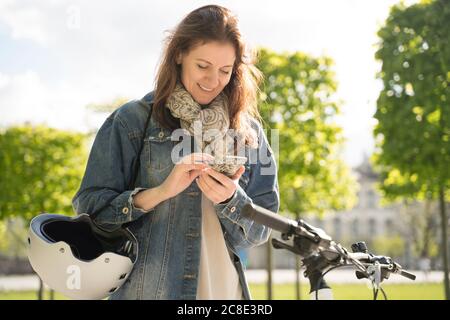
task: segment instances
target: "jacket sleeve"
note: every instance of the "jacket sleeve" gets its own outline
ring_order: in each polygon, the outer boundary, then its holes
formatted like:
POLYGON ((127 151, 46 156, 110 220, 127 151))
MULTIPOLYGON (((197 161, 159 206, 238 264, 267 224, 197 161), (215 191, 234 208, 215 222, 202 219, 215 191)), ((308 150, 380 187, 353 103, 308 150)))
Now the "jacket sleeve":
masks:
POLYGON ((245 189, 238 185, 235 193, 231 199, 226 203, 222 204, 215 204, 215 209, 224 230, 224 236, 231 244, 236 249, 253 247, 262 244, 268 240, 271 229, 241 216, 241 210, 246 203, 253 203, 276 213, 278 213, 279 207, 279 192, 277 176, 277 167, 274 155, 260 126, 258 124, 258 133, 259 143, 258 150, 252 149, 258 153, 256 164, 251 165, 252 168, 248 184, 245 189), (262 163, 260 157, 264 160, 262 163))
POLYGON ((76 214, 86 213, 91 214, 97 214, 95 221, 106 229, 114 229, 125 223, 133 221, 152 210, 146 211, 135 207, 133 203, 133 196, 144 188, 136 188, 132 190, 126 190, 130 182, 133 164, 137 157, 139 139, 133 139, 125 123, 116 111, 108 117, 96 135, 88 160, 87 166, 79 189, 71 201, 76 214))

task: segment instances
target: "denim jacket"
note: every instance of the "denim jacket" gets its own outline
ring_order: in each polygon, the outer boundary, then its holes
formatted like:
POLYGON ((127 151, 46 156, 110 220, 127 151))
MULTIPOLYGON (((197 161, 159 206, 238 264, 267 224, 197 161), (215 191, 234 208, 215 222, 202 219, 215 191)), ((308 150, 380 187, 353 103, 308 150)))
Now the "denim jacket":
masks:
MULTIPOLYGON (((195 182, 178 195, 159 204, 148 212, 134 206, 133 197, 138 191, 159 186, 170 173, 174 166, 171 160, 172 149, 178 142, 171 139, 171 131, 160 126, 152 116, 147 131, 143 132, 153 95, 152 91, 143 98, 147 104, 134 100, 125 104, 112 113, 103 124, 97 134, 90 153, 85 173, 79 189, 71 202, 76 213, 98 213, 94 221, 106 228, 115 228, 125 224, 136 237, 139 244, 138 258, 130 275, 123 285, 111 295, 111 299, 196 299, 201 243, 201 191, 195 182), (141 145, 143 135, 144 140, 139 169, 134 189, 127 190, 130 183, 133 165, 141 145)), ((214 205, 228 249, 233 253, 235 265, 243 292, 244 299, 251 299, 243 265, 237 253, 239 249, 255 247, 267 241, 271 230, 267 227, 240 216, 241 208, 247 203, 254 203, 274 212, 279 211, 279 197, 276 162, 263 130, 257 122, 253 121, 253 125, 258 134, 259 144, 258 149, 245 147, 245 154, 249 159, 245 165, 245 172, 241 177, 236 191, 228 202, 214 205), (268 162, 255 161, 260 150, 267 150, 268 162), (271 175, 261 174, 266 167, 276 168, 271 175)))

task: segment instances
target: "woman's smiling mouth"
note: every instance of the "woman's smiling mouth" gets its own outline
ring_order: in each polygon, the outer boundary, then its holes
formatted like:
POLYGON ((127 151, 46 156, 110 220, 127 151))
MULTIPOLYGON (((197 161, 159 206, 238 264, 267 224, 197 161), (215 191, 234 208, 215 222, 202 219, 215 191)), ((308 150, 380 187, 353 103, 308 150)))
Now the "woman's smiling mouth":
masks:
POLYGON ((207 92, 211 92, 215 89, 210 89, 203 86, 199 84, 197 85, 203 90, 207 92))

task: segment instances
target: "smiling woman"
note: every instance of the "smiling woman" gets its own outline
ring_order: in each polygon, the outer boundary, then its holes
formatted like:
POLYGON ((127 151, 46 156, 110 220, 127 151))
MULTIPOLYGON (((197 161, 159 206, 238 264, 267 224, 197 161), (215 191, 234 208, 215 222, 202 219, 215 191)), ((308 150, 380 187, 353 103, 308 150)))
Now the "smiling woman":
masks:
POLYGON ((195 46, 186 54, 180 54, 177 58, 177 64, 181 66, 181 81, 186 89, 198 103, 205 105, 210 103, 225 87, 229 83, 235 59, 235 49, 230 43, 213 41, 200 45, 195 46), (213 63, 207 60, 213 60, 213 63))
POLYGON ((207 104, 223 90, 228 99, 228 110, 230 121, 230 128, 241 132, 245 138, 251 145, 254 141, 253 131, 243 115, 247 114, 257 119, 260 118, 257 105, 257 95, 258 85, 263 76, 255 66, 255 53, 246 46, 238 25, 238 19, 228 9, 217 6, 206 6, 193 11, 187 15, 169 35, 166 40, 166 44, 156 78, 156 84, 154 102, 155 118, 165 127, 173 129, 179 127, 178 120, 172 116, 164 106, 166 101, 180 81, 189 92, 201 104, 207 104))
POLYGON ((76 212, 93 214, 96 222, 106 228, 128 227, 139 243, 139 255, 133 270, 123 285, 111 295, 111 299, 250 299, 250 294, 238 250, 259 245, 267 241, 271 229, 240 216, 242 207, 250 202, 275 212, 279 210, 279 200, 276 162, 260 124, 257 103, 257 89, 261 75, 247 51, 239 30, 237 19, 227 8, 211 5, 194 10, 183 19, 168 38, 156 79, 156 88, 139 101, 132 101, 117 109, 104 123, 96 137, 81 186, 73 200, 76 212), (174 161, 174 150, 185 143, 185 138, 189 143, 194 139, 194 148, 181 148, 183 156, 174 161), (175 134, 184 133, 183 141, 177 144, 175 134), (134 184, 133 172, 138 172, 134 184), (262 154, 269 158, 257 159, 262 154))

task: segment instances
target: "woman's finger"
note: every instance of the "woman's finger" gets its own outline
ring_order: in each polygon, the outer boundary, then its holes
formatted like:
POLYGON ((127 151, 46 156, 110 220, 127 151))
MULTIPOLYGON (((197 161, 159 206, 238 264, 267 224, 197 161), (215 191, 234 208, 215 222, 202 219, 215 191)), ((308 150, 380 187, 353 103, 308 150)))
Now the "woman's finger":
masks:
POLYGON ((202 163, 213 160, 215 158, 210 155, 206 153, 190 153, 192 154, 187 155, 180 160, 181 163, 187 164, 198 163, 202 163))
POLYGON ((196 178, 196 182, 203 194, 204 192, 205 196, 215 203, 221 202, 220 201, 220 195, 219 195, 206 185, 202 176, 196 178))
POLYGON ((199 178, 203 183, 203 185, 205 188, 207 192, 208 197, 216 202, 221 202, 225 195, 226 197, 227 191, 221 186, 219 187, 223 189, 219 189, 215 188, 220 185, 217 182, 213 182, 211 178, 206 174, 202 174, 199 178), (211 179, 210 181, 209 179, 209 184, 207 184, 208 178, 211 179), (214 186, 214 183, 217 185, 217 186, 214 186), (213 186, 210 185, 212 184, 213 186))
POLYGON ((202 171, 203 170, 194 169, 196 170, 191 170, 189 173, 189 179, 192 180, 196 178, 201 175, 202 171))
POLYGON ((186 171, 197 170, 202 170, 207 168, 208 166, 207 164, 199 163, 193 163, 191 164, 181 164, 182 168, 183 166, 183 171, 188 172, 186 171))
POLYGON ((208 169, 204 171, 201 177, 202 178, 204 179, 205 183, 208 187, 209 188, 216 191, 219 194, 226 195, 229 191, 225 186, 218 182, 207 173, 207 172, 211 170, 208 169))
POLYGON ((234 184, 232 180, 230 178, 223 174, 211 168, 207 168, 204 172, 210 175, 219 182, 226 188, 233 188, 234 184))
POLYGON ((240 166, 236 173, 231 177, 229 178, 232 180, 239 180, 242 175, 245 171, 245 167, 244 166, 240 166))

